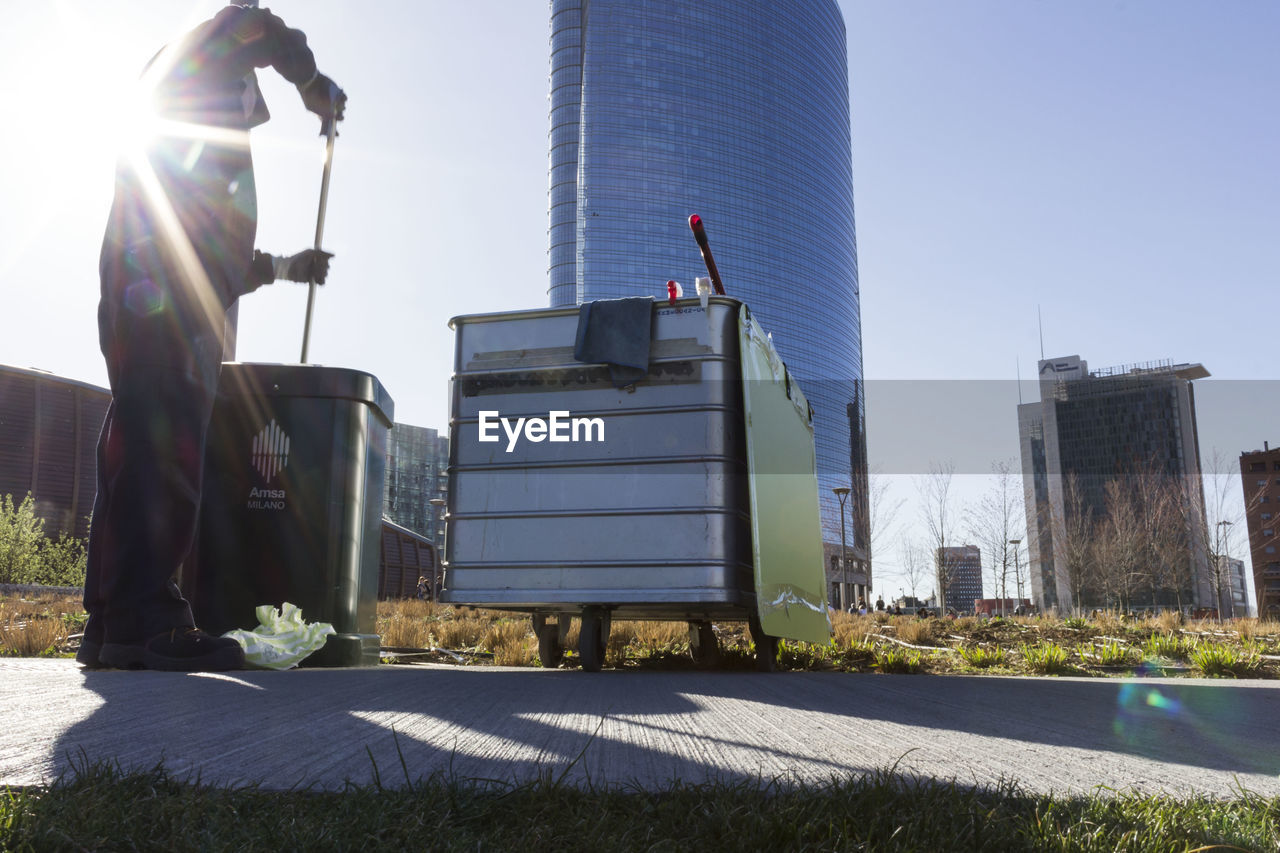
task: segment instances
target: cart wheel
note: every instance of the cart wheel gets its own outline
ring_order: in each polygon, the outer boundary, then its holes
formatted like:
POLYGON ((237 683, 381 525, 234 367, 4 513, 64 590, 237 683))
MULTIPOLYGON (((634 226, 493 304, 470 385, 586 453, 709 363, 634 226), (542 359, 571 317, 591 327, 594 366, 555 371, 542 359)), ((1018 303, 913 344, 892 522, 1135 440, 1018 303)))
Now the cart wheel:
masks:
POLYGON ((749 618, 749 629, 756 648, 756 670, 763 672, 773 672, 778 670, 778 638, 764 633, 758 616, 753 612, 749 618))
POLYGON ((600 608, 588 607, 582 612, 579 636, 579 653, 582 669, 586 672, 599 672, 604 661, 607 638, 606 631, 606 615, 601 613, 600 608))
POLYGON ((538 639, 539 657, 544 668, 557 668, 562 661, 564 654, 564 648, 562 640, 562 633, 558 618, 554 624, 548 624, 546 617, 541 614, 534 614, 533 619, 533 628, 538 639))
POLYGON ((717 640, 710 621, 689 621, 689 637, 690 653, 696 665, 703 667, 714 667, 719 661, 719 650, 717 640))

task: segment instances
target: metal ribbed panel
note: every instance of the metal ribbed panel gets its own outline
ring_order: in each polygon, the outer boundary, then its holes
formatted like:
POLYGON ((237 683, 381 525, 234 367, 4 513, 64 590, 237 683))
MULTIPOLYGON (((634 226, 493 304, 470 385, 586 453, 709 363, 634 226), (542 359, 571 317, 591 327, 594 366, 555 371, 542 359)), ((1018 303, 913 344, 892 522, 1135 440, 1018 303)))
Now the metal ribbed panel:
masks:
POLYGON ((531 609, 573 609, 573 605, 602 604, 616 607, 619 614, 679 618, 685 614, 735 612, 754 601, 746 481, 745 439, 736 324, 739 302, 717 297, 704 312, 696 300, 683 300, 676 309, 655 302, 649 375, 630 389, 614 388, 605 366, 583 364, 572 359, 579 309, 556 309, 458 318, 451 424, 451 454, 445 602, 531 609), (603 441, 534 442, 480 441, 480 413, 497 413, 511 422, 559 411, 580 418, 599 418, 603 441))

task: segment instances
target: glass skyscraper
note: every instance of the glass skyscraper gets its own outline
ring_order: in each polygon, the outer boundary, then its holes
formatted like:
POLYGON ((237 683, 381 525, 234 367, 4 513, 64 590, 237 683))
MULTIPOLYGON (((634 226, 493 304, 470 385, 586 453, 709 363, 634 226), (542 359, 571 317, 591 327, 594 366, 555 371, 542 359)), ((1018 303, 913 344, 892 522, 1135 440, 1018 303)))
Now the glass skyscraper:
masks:
POLYGON ((815 409, 815 427, 824 538, 838 553, 842 520, 832 487, 852 488, 852 514, 845 516, 850 555, 861 576, 835 578, 861 586, 868 583, 866 479, 859 300, 852 184, 850 124, 844 22, 836 0, 551 0, 549 294, 552 307, 633 295, 665 296, 667 279, 680 280, 692 297, 694 277, 705 272, 686 221, 693 212, 703 217, 728 294, 749 303, 815 409))

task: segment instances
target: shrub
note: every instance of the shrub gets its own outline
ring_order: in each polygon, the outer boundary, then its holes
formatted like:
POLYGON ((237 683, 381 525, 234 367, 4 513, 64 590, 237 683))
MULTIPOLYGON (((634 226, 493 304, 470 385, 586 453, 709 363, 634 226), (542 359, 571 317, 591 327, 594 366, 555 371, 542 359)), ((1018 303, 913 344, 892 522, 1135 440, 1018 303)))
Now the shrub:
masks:
POLYGON ((970 665, 979 668, 985 668, 1003 665, 1006 661, 1006 654, 1003 648, 997 646, 989 648, 981 646, 962 646, 956 649, 963 660, 970 665))
POLYGON ((1251 648, 1241 650, 1234 647, 1211 643, 1203 643, 1191 652, 1190 660, 1193 665, 1207 676, 1215 677, 1249 677, 1257 675, 1261 667, 1261 661, 1255 649, 1251 648))
POLYGON ((1089 623, 1085 618, 1077 616, 1067 618, 1063 622, 1063 627, 1074 630, 1084 630, 1090 627, 1089 623))
POLYGON ((15 583, 19 584, 34 583, 40 541, 44 539, 43 520, 34 517, 34 507, 30 495, 16 508, 12 496, 6 495, 0 498, 0 583, 15 583))
POLYGON ((1067 650, 1053 642, 1042 642, 1035 644, 1022 644, 1019 650, 1028 669, 1034 672, 1042 674, 1050 674, 1062 672, 1069 670, 1067 650))
POLYGON ((55 586, 82 586, 84 582, 86 553, 83 541, 62 533, 57 539, 50 539, 45 533, 45 521, 35 515, 35 504, 29 493, 20 504, 15 505, 11 495, 0 496, 0 583, 27 584, 39 584, 55 586))

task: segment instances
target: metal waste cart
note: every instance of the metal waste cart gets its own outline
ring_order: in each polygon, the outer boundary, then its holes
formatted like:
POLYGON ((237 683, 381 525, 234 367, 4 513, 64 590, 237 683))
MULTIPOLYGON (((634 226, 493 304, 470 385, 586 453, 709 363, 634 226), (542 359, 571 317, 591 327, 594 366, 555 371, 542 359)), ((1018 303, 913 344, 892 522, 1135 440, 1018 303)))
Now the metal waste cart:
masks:
POLYGON ((773 669, 779 636, 822 642, 829 635, 809 406, 744 305, 726 297, 653 304, 647 374, 621 387, 607 364, 582 363, 573 357, 580 319, 578 307, 457 317, 450 434, 450 463, 442 602, 532 613, 543 665, 559 664, 572 617, 580 618, 578 651, 584 670, 601 668, 611 619, 688 620, 694 658, 709 662, 717 655, 711 620, 748 620, 763 669, 773 669), (781 413, 781 440, 753 434, 754 411, 767 422, 770 405, 781 413), (794 507, 766 507, 770 490, 756 487, 771 477, 787 486, 776 495, 794 507), (800 449, 799 463, 752 452, 785 445, 800 449), (788 530, 762 518, 768 512, 788 530))
POLYGON ((196 557, 192 566, 184 566, 182 582, 200 627, 212 633, 256 626, 255 606, 288 601, 300 607, 305 620, 332 623, 337 633, 303 663, 309 666, 357 666, 378 664, 380 644, 375 625, 387 431, 392 425, 393 401, 375 376, 356 370, 309 365, 224 363, 209 434, 196 557))

